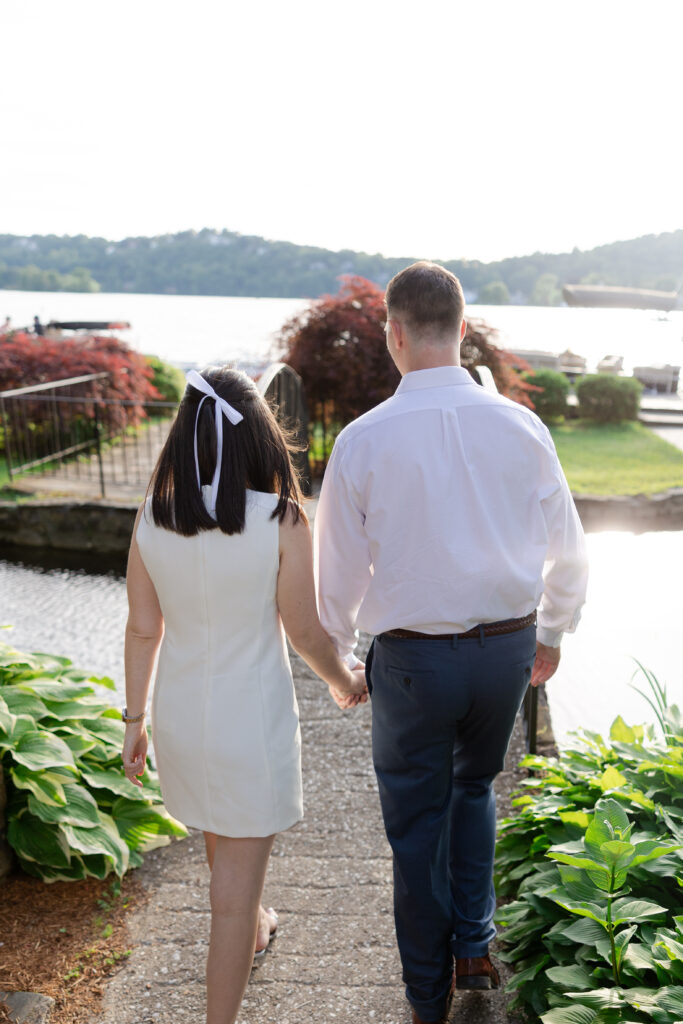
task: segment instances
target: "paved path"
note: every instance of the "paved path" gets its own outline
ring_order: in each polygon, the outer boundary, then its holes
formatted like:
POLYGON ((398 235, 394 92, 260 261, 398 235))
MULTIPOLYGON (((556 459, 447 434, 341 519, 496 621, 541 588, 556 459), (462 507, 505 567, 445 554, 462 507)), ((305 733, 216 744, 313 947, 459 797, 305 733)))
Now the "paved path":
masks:
MULTIPOLYGON (((382 828, 376 782, 370 756, 371 705, 343 713, 329 700, 326 688, 297 657, 293 664, 302 721, 305 821, 277 838, 266 884, 265 901, 280 912, 280 932, 249 986, 238 1024, 358 1024, 362 1022, 409 1024, 410 1014, 404 995, 394 937, 390 852, 382 828)), ((124 968, 107 984, 103 1024, 203 1024, 205 1017, 205 965, 209 935, 208 872, 201 833, 193 831, 189 838, 150 854, 137 873, 149 893, 149 901, 131 916, 133 954, 124 968)), ((451 1018, 465 1024, 507 1023, 504 993, 458 993, 451 1018)), ((508 770, 498 778, 499 809, 507 811, 510 791, 520 775, 508 770)), ((516 763, 522 752, 521 732, 517 732, 510 764, 516 763)))
POLYGON ((683 450, 683 425, 678 426, 656 427, 652 429, 655 434, 682 450, 683 450))

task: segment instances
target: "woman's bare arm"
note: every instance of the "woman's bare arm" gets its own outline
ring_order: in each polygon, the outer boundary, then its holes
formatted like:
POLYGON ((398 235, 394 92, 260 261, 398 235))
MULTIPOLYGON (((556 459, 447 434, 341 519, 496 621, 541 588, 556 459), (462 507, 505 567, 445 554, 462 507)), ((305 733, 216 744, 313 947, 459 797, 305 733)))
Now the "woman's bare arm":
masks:
POLYGON ((294 649, 321 678, 340 694, 357 695, 365 692, 365 682, 362 671, 351 671, 339 656, 332 641, 321 625, 316 605, 311 534, 307 522, 302 518, 295 522, 291 511, 280 525, 280 565, 277 590, 277 604, 286 633, 294 649))
MULTIPOLYGON (((127 576, 127 588, 129 612, 125 636, 125 655, 126 703, 129 716, 135 716, 145 711, 154 663, 163 633, 163 619, 156 591, 140 555, 136 534, 143 506, 137 513, 129 554, 127 576)), ((136 777, 144 771, 147 748, 147 733, 143 717, 139 722, 126 724, 123 754, 124 769, 128 778, 140 786, 136 777)))

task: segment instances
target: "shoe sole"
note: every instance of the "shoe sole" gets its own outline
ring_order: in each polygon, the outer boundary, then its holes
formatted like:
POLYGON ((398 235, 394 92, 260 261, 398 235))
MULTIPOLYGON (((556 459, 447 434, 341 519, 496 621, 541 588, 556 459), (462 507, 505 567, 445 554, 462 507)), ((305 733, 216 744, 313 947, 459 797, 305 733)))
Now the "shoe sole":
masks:
POLYGON ((456 980, 456 989, 461 990, 488 990, 499 987, 493 984, 488 976, 465 976, 456 980))

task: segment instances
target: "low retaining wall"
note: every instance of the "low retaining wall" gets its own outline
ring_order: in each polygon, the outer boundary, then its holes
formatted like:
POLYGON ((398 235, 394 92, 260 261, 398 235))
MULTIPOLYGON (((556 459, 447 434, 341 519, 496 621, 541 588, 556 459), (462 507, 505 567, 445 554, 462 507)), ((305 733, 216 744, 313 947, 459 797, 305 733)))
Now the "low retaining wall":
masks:
MULTIPOLYGON (((11 546, 118 555, 126 556, 138 505, 125 505, 103 502, 36 501, 19 504, 0 502, 0 548, 11 546)), ((590 533, 605 530, 621 530, 636 532, 683 529, 683 488, 650 497, 640 496, 609 497, 575 496, 575 503, 585 530, 590 533)))
POLYGON ((637 533, 664 530, 683 530, 683 487, 649 497, 640 495, 607 497, 589 496, 574 496, 574 500, 584 528, 588 532, 597 532, 603 530, 619 530, 637 533))
POLYGON ((138 506, 99 502, 38 501, 15 504, 0 502, 0 548, 10 545, 28 548, 46 548, 66 551, 95 552, 102 554, 127 554, 138 506))

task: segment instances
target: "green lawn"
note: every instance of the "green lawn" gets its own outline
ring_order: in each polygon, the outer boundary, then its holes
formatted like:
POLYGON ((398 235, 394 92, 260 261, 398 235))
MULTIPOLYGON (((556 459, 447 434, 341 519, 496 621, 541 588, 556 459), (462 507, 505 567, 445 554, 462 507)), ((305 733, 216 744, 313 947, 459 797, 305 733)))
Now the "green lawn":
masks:
POLYGON ((558 454, 572 492, 576 494, 617 495, 652 494, 676 487, 683 487, 683 452, 659 437, 639 423, 631 422, 614 425, 598 425, 582 421, 569 421, 550 428, 558 454))

